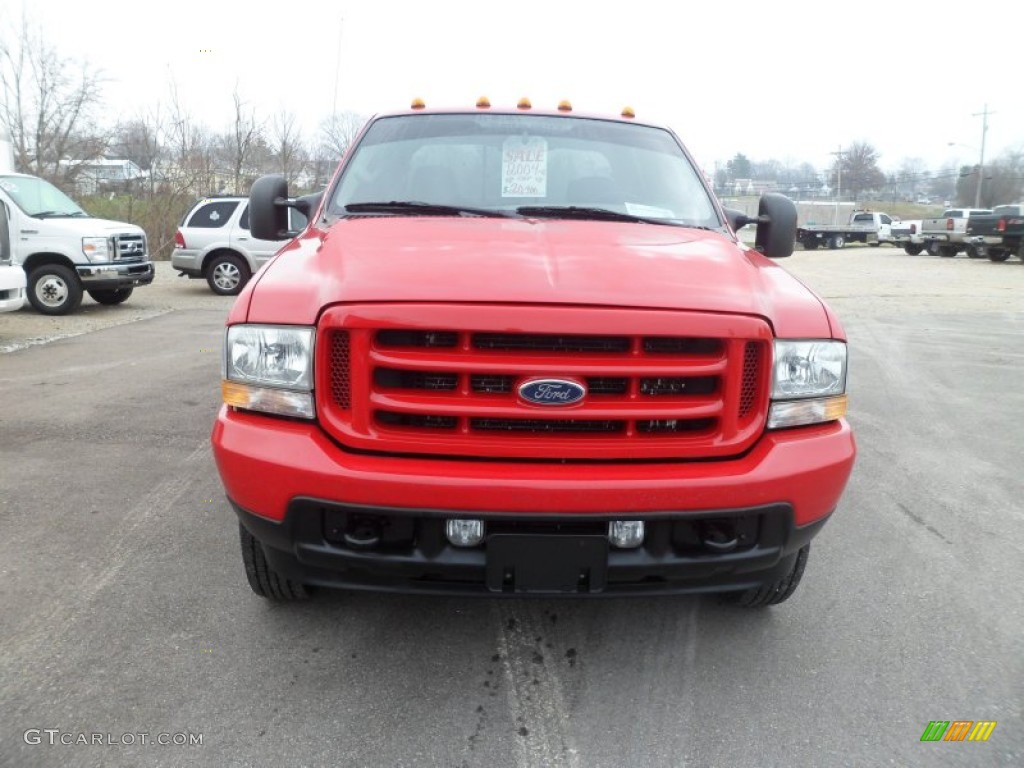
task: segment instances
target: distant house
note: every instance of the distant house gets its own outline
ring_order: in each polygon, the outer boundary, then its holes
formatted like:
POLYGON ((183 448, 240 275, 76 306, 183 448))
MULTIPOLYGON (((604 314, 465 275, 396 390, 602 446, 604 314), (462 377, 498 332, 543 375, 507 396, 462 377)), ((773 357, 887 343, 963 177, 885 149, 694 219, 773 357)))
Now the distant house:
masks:
POLYGON ((76 190, 79 194, 87 195, 118 188, 127 182, 145 178, 146 174, 139 166, 129 159, 100 158, 95 160, 88 161, 79 165, 79 171, 75 182, 76 190))

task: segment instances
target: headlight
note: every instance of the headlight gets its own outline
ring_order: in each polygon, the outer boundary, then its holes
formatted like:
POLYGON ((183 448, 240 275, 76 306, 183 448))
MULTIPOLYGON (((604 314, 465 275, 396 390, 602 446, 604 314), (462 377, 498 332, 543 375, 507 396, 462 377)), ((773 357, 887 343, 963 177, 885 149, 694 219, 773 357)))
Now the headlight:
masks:
POLYGON ((222 364, 224 402, 235 407, 309 419, 314 418, 312 360, 314 336, 314 328, 295 326, 237 325, 228 327, 222 364))
POLYGON ((772 401, 768 421, 768 428, 780 428, 831 421, 839 418, 846 413, 847 345, 843 342, 828 340, 795 341, 789 340, 776 340, 774 346, 774 364, 772 384, 772 401))
POLYGON ((82 249, 83 253, 90 262, 96 263, 109 261, 112 253, 110 242, 107 238, 97 237, 86 237, 82 239, 82 249))

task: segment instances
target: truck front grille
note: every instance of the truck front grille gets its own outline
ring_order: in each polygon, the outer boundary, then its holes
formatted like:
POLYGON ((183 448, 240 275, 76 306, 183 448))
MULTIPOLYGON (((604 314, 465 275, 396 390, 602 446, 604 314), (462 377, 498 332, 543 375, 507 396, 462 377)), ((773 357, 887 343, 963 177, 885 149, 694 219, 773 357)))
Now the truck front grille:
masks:
POLYGON ((125 262, 138 261, 144 260, 147 256, 147 245, 145 236, 140 234, 120 234, 115 237, 115 247, 114 260, 125 262))
POLYGON ((704 459, 735 455, 750 447, 763 427, 767 409, 771 330, 758 318, 582 308, 464 307, 439 314, 464 318, 458 325, 432 326, 426 309, 359 307, 358 322, 346 326, 346 308, 331 309, 321 321, 317 355, 318 409, 323 427, 345 446, 382 452, 552 460, 593 459, 704 459), (544 378, 570 380, 586 388, 584 399, 569 406, 536 405, 518 395, 523 382, 544 378), (547 314, 570 320, 568 326, 615 327, 625 312, 637 326, 650 315, 651 332, 606 333, 540 332, 529 326, 551 327, 547 314), (395 318, 409 312, 408 328, 396 328, 395 318), (685 333, 662 332, 678 325, 685 333))

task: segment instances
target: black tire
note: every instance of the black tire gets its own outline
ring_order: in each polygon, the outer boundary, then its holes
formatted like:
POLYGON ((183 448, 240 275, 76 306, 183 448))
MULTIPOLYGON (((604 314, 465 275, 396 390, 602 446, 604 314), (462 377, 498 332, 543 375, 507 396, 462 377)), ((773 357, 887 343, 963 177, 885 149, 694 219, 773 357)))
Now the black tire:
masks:
POLYGON ((1010 255, 1011 255, 1009 251, 1001 249, 990 249, 988 253, 988 258, 994 262, 1004 262, 1009 259, 1010 255))
POLYGON ((834 235, 829 242, 829 247, 832 249, 842 249, 845 245, 845 240, 844 236, 840 235, 834 235))
POLYGON ((924 250, 923 246, 915 244, 908 244, 904 246, 905 252, 909 255, 913 256, 917 256, 924 250))
POLYGON ((979 252, 975 246, 968 246, 966 251, 969 258, 974 259, 981 258, 983 254, 979 252))
POLYGON ((927 251, 929 255, 936 256, 940 255, 942 246, 940 241, 933 240, 928 243, 927 247, 927 251))
POLYGON ((241 257, 231 254, 222 254, 213 258, 206 266, 206 279, 211 290, 218 295, 238 295, 252 275, 246 262, 241 257))
POLYGON ((105 305, 116 305, 124 302, 133 294, 133 285, 115 289, 95 289, 87 291, 90 297, 98 303, 105 305))
POLYGON ((789 573, 777 581, 765 584, 731 596, 730 602, 736 606, 753 608, 776 605, 785 601, 792 595, 801 581, 809 555, 810 543, 799 550, 789 573))
POLYGON ((247 579, 252 590, 256 595, 271 600, 284 602, 302 600, 309 598, 309 592, 303 584, 297 583, 281 576, 269 566, 261 543, 239 522, 242 557, 247 579))
POLYGON ((939 256, 946 258, 951 258, 956 256, 958 252, 958 248, 956 246, 948 245, 943 245, 939 247, 939 256))
POLYGON ((65 315, 75 311, 80 306, 83 296, 83 291, 77 275, 71 268, 60 264, 46 264, 32 270, 28 276, 28 297, 31 304, 38 312, 48 315, 65 315))

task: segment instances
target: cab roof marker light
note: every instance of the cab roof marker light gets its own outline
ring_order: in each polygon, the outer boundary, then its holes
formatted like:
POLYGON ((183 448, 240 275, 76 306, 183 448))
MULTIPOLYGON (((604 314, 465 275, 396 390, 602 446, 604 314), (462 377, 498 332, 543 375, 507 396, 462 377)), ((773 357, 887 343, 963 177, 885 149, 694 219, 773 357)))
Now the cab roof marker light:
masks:
POLYGON ((558 107, 557 107, 559 111, 568 112, 572 112, 572 106, 569 100, 563 100, 559 102, 558 107))
POLYGON ((635 112, 633 108, 629 106, 623 108, 621 115, 626 118, 635 118, 635 112))
POLYGON ((531 109, 532 105, 530 99, 526 97, 521 97, 517 104, 517 108, 525 110, 531 109))
POLYGON ((478 108, 488 108, 491 106, 491 102, 487 96, 482 96, 477 99, 476 106, 478 108))
POLYGON ((418 110, 425 108, 425 102, 420 98, 414 98, 411 103, 411 109, 418 110))

